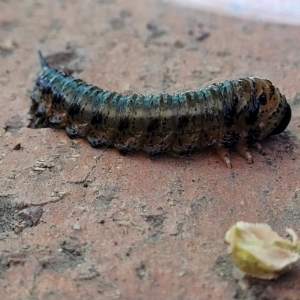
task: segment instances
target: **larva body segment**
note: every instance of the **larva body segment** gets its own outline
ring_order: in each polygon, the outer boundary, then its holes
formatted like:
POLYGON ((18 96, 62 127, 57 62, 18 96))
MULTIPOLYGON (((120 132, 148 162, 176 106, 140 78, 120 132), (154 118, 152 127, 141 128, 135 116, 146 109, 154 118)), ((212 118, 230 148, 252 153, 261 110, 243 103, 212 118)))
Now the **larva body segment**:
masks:
POLYGON ((224 162, 230 167, 231 165, 227 148, 234 146, 249 162, 253 162, 248 148, 269 135, 281 133, 287 126, 291 117, 291 109, 285 98, 269 80, 256 77, 247 77, 210 84, 194 91, 184 91, 172 94, 163 93, 147 95, 137 94, 125 95, 115 92, 104 90, 49 67, 41 55, 42 70, 38 77, 34 90, 31 96, 36 117, 47 125, 65 129, 69 137, 86 137, 93 147, 105 145, 114 147, 124 154, 130 151, 141 149, 152 155, 167 151, 171 151, 178 154, 189 153, 210 146, 214 146, 224 162))

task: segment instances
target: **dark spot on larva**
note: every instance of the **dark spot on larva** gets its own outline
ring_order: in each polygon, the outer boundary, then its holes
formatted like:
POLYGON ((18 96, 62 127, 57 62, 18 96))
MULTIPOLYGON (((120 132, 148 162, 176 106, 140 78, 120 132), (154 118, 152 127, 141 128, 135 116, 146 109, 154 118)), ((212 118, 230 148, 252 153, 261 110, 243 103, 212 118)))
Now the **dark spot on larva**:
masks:
POLYGON ((235 107, 238 103, 238 99, 237 95, 233 94, 232 95, 233 104, 235 107))
POLYGON ((196 125, 196 119, 197 121, 196 116, 192 116, 191 119, 191 124, 192 122, 195 127, 196 125))
POLYGON ((52 100, 52 104, 59 104, 63 101, 63 97, 64 98, 62 94, 58 92, 53 92, 52 100))
POLYGON ((267 103, 267 98, 265 92, 263 92, 259 97, 259 103, 262 105, 266 105, 267 103))
POLYGON ((182 129, 186 127, 187 126, 189 122, 189 118, 186 116, 181 116, 178 118, 178 122, 177 127, 178 129, 182 129))
POLYGON ((128 129, 129 125, 129 119, 130 118, 126 117, 122 119, 120 119, 118 126, 118 130, 121 131, 128 129))
POLYGON ((260 128, 259 126, 255 127, 257 128, 251 129, 247 132, 247 134, 245 138, 247 142, 248 145, 250 146, 254 144, 258 141, 260 133, 260 128))
POLYGON ((102 119, 102 114, 98 112, 96 113, 95 113, 91 119, 91 125, 93 126, 97 124, 101 123, 103 118, 102 119))
POLYGON ((237 144, 238 140, 239 140, 240 134, 237 132, 226 132, 226 134, 222 137, 221 141, 221 145, 225 147, 231 147, 237 144))
POLYGON ((207 132, 203 131, 202 132, 203 136, 206 138, 208 138, 208 136, 207 132))
POLYGON ((231 127, 234 123, 234 118, 236 115, 236 110, 235 106, 231 105, 228 105, 224 103, 224 118, 225 126, 227 127, 231 127))
POLYGON ((79 113, 81 107, 80 106, 78 103, 71 103, 70 108, 69 106, 68 114, 71 116, 73 116, 79 113))
POLYGON ((185 92, 185 95, 188 101, 191 101, 192 97, 192 96, 189 92, 185 92))
POLYGON ((248 111, 247 109, 246 114, 246 116, 245 121, 247 125, 253 125, 257 120, 257 118, 259 110, 259 102, 254 100, 249 103, 248 111))
POLYGON ((275 93, 275 88, 273 84, 271 84, 270 87, 269 98, 271 98, 275 93))
POLYGON ((42 88, 42 94, 44 95, 48 95, 52 93, 51 84, 47 82, 43 81, 45 80, 40 79, 38 82, 38 86, 41 86, 42 88))
POLYGON ((147 128, 147 132, 150 132, 154 131, 159 128, 159 120, 157 119, 151 119, 149 123, 148 124, 147 128))

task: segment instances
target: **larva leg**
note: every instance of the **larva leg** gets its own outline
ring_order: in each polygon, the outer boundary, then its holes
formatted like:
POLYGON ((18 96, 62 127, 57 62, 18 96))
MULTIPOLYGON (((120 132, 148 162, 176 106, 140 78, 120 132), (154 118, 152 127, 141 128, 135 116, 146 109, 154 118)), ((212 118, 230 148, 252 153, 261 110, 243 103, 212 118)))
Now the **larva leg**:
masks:
POLYGON ((259 142, 257 142, 253 145, 259 153, 262 153, 262 147, 259 142))
POLYGON ((227 148, 225 148, 221 146, 215 145, 215 148, 218 154, 221 159, 226 165, 228 168, 232 168, 231 162, 230 160, 230 156, 227 148))
POLYGON ((240 142, 239 143, 235 145, 236 150, 240 153, 239 154, 245 158, 248 164, 254 163, 253 162, 253 160, 250 152, 247 145, 245 144, 247 143, 240 142))

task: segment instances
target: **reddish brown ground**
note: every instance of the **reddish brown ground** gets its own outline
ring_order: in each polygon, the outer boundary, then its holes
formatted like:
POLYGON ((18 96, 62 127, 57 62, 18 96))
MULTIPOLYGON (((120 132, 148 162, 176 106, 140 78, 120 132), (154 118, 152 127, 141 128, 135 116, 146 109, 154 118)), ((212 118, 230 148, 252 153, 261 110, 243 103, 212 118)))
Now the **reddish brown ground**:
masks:
POLYGON ((116 1, 53 1, 0 1, 0 87, 1 93, 0 112, 0 166, 1 174, 0 209, 0 299, 300 299, 300 265, 279 279, 271 282, 248 281, 248 287, 237 283, 232 276, 232 262, 223 240, 226 230, 237 221, 266 222, 283 235, 285 227, 294 228, 299 234, 300 204, 299 134, 300 118, 300 28, 289 26, 257 23, 215 15, 149 0, 116 1), (45 55, 53 55, 50 64, 75 71, 75 75, 104 88, 125 92, 177 91, 181 89, 194 89, 212 79, 256 75, 269 78, 285 93, 293 109, 293 118, 288 130, 283 135, 262 142, 266 155, 253 152, 254 164, 249 165, 233 151, 232 156, 233 169, 227 169, 212 149, 187 158, 176 158, 165 155, 152 160, 142 153, 122 157, 116 150, 92 149, 85 140, 70 140, 62 130, 26 128, 29 123, 30 93, 39 70, 37 50, 42 50, 45 55), (18 143, 21 149, 14 150, 18 143))

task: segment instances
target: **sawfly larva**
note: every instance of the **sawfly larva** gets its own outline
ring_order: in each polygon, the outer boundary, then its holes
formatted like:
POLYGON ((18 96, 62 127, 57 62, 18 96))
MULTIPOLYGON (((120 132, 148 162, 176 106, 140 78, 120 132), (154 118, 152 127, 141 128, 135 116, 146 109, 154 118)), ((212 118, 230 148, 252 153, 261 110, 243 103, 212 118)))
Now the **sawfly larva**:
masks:
POLYGON ((119 150, 122 155, 133 150, 142 149, 150 155, 168 151, 178 154, 188 154, 200 149, 213 145, 221 158, 227 166, 231 167, 228 148, 234 146, 241 155, 246 159, 248 163, 252 163, 252 158, 248 147, 254 145, 261 150, 258 141, 270 135, 278 134, 285 130, 291 119, 291 109, 284 96, 269 80, 256 77, 246 77, 209 84, 194 91, 182 91, 174 94, 162 93, 146 95, 138 94, 132 94, 128 95, 106 90, 90 85, 63 72, 50 68, 40 52, 40 57, 42 68, 31 96, 32 102, 32 110, 39 123, 58 128, 65 128, 67 134, 70 138, 85 137, 93 147, 104 146, 112 146, 119 150))

